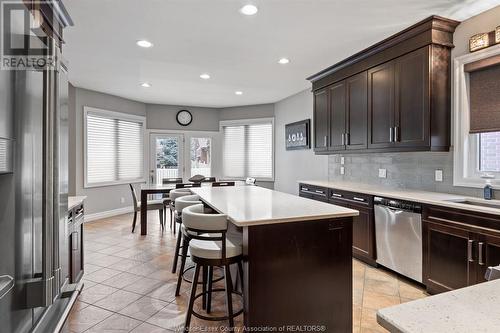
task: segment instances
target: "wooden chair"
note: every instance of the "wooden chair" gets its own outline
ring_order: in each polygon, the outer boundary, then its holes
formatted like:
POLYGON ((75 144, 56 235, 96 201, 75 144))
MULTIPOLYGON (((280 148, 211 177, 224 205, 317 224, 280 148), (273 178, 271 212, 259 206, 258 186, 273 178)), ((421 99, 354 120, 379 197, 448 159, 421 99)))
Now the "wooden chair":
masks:
POLYGON ((229 182, 224 181, 220 181, 218 182, 214 182, 212 183, 212 187, 218 187, 231 186, 235 186, 235 182, 233 181, 227 181, 229 182))
MULTIPOLYGON (((164 211, 163 199, 158 199, 160 200, 148 200, 147 203, 147 210, 159 210, 160 226, 161 224, 162 231, 164 230, 163 209, 164 211)), ((136 223, 137 217, 137 213, 140 212, 141 208, 141 202, 137 200, 137 196, 134 188, 132 184, 129 184, 132 194, 133 201, 134 205, 134 215, 132 227, 132 234, 135 230, 136 223)))

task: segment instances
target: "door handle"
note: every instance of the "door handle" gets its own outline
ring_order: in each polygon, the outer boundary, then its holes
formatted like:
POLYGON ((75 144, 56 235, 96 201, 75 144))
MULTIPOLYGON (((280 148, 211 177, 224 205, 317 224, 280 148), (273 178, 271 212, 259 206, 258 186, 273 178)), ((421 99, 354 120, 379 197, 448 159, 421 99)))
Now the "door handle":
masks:
POLYGON ((325 135, 324 138, 324 146, 327 147, 328 143, 327 144, 328 138, 329 137, 325 135))
POLYGON ((342 133, 341 136, 341 145, 344 146, 345 144, 345 133, 342 133))
POLYGON ((483 248, 484 244, 483 242, 479 242, 478 245, 478 264, 480 265, 484 265, 483 258, 483 248))
POLYGON ((395 126, 394 129, 394 142, 398 142, 399 140, 399 130, 398 126, 395 126))
POLYGON ((364 198, 354 197, 353 196, 353 200, 361 202, 365 202, 365 199, 364 198))
POLYGON ((389 142, 391 142, 392 144, 393 140, 393 127, 390 127, 389 130, 390 134, 389 132, 389 142))
POLYGON ((335 193, 331 193, 332 198, 333 197, 342 198, 342 195, 340 194, 335 193))
POLYGON ((467 248, 468 254, 468 261, 470 262, 474 262, 473 258, 472 257, 472 249, 474 241, 472 240, 468 240, 468 250, 467 248))

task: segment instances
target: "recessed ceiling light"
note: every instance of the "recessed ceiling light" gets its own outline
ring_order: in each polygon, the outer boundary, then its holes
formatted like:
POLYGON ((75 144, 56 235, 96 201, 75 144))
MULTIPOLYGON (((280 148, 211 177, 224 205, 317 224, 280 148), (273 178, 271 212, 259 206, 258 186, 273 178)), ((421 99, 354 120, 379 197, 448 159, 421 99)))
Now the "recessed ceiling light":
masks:
POLYGON ((282 58, 280 59, 279 59, 278 63, 281 64, 287 64, 291 61, 287 58, 282 58))
POLYGON ((254 5, 249 4, 244 6, 240 9, 240 11, 241 13, 249 16, 254 15, 258 12, 258 8, 254 5))
POLYGON ((205 79, 205 80, 210 79, 210 75, 205 73, 203 74, 202 75, 201 73, 200 78, 205 79))
POLYGON ((145 82, 141 84, 142 87, 147 88, 151 87, 151 84, 147 82, 145 82))
POLYGON ((150 42, 146 40, 140 40, 136 42, 137 45, 144 48, 149 48, 153 46, 154 45, 150 42))
POLYGON ((241 95, 244 93, 241 91, 235 91, 235 94, 237 95, 241 95))

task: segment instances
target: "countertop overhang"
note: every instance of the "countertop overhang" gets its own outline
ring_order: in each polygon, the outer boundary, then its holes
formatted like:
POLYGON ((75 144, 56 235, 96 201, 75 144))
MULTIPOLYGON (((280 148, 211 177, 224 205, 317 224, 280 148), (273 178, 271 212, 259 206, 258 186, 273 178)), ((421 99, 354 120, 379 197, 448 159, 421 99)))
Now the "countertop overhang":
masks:
MULTIPOLYGON (((425 204, 459 209, 463 210, 495 215, 500 216, 500 209, 466 204, 455 202, 469 199, 477 201, 482 200, 481 198, 452 194, 415 190, 411 190, 384 188, 382 185, 372 185, 352 182, 336 181, 310 181, 305 180, 297 182, 309 185, 329 188, 346 191, 361 193, 365 194, 415 202, 425 204)), ((499 200, 488 200, 492 202, 500 204, 499 200)))
POLYGON ((191 191, 200 196, 201 200, 217 212, 228 215, 228 220, 237 226, 244 227, 268 224, 284 223, 338 218, 345 217, 351 217, 359 215, 358 211, 331 204, 308 199, 293 195, 256 186, 233 186, 229 187, 210 187, 192 188, 191 191))
POLYGON ((68 196, 68 210, 69 210, 82 203, 87 197, 88 196, 68 196))

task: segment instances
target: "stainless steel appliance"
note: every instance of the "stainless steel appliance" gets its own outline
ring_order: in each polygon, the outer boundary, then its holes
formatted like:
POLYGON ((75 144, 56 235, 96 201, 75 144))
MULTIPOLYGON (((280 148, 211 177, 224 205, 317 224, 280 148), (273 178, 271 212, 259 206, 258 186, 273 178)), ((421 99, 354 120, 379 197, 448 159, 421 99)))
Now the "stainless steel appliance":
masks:
MULTIPOLYGON (((55 42, 50 36, 40 37, 57 57, 56 66, 50 69, 0 70, 0 278, 0 332, 20 333, 29 332, 58 332, 81 286, 68 286, 67 206, 68 180, 67 84, 65 74, 60 65, 60 51, 55 42)), ((39 38, 30 34, 29 39, 39 38)))
POLYGON ((375 196, 374 201, 376 242, 377 258, 376 262, 390 269, 416 281, 423 282, 422 271, 422 236, 421 205, 410 202, 388 199, 375 196))

